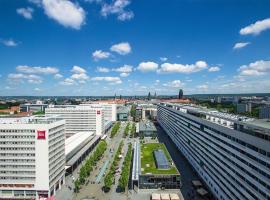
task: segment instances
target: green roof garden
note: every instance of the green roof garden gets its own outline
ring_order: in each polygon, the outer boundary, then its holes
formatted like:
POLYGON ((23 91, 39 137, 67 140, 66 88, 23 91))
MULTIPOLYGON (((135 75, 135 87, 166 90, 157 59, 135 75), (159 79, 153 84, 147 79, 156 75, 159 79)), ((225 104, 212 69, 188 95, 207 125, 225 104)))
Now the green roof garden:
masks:
POLYGON ((159 174, 163 175, 164 174, 168 174, 178 175, 179 173, 173 162, 167 149, 163 143, 144 143, 143 145, 142 143, 140 147, 141 151, 141 173, 142 175, 149 174, 155 174, 155 175, 159 174), (158 169, 155 162, 154 151, 161 149, 162 149, 168 160, 170 164, 170 168, 166 169, 158 169))

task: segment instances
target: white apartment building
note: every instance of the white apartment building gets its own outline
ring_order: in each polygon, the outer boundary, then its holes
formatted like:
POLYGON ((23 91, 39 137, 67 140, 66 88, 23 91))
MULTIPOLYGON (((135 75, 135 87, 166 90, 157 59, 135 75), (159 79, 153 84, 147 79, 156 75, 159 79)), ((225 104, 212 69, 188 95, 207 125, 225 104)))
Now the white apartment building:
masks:
POLYGON ((65 121, 51 117, 26 117, 22 118, 0 118, 0 199, 38 199, 44 196, 44 198, 53 196, 58 189, 60 189, 62 184, 64 184, 65 166, 65 121))
POLYGON ((92 102, 94 103, 81 104, 81 106, 101 106, 103 110, 104 116, 104 120, 107 121, 113 121, 111 122, 117 121, 117 104, 113 103, 99 102, 98 103, 92 102))
POLYGON ((56 115, 63 119, 65 119, 66 123, 66 137, 69 137, 79 132, 95 132, 96 135, 102 135, 104 132, 104 117, 103 110, 101 106, 79 106, 73 105, 75 106, 53 106, 55 107, 50 106, 50 107, 45 109, 45 115, 48 116, 52 116, 56 115))
POLYGON ((223 113, 206 109, 196 106, 178 104, 160 103, 158 107, 157 121, 176 145, 181 153, 183 154, 214 195, 216 199, 225 200, 270 200, 270 121, 247 118, 242 116, 223 113))

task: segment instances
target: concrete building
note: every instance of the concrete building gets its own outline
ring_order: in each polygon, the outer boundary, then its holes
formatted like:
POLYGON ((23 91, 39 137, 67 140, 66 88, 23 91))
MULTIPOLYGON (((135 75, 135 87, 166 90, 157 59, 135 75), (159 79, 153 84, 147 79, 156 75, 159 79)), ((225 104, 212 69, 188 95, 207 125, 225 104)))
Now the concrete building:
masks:
POLYGON ((38 104, 21 104, 20 107, 20 112, 39 112, 39 111, 43 112, 46 110, 44 109, 48 107, 48 104, 41 104, 39 101, 38 104))
POLYGON ((170 156, 164 144, 160 143, 150 143, 140 144, 139 142, 135 142, 134 146, 133 161, 132 173, 131 178, 132 182, 132 186, 134 190, 145 189, 179 189, 181 186, 181 177, 170 156))
POLYGON ((52 117, 25 117, 23 118, 1 118, 0 121, 0 199, 38 199, 44 196, 44 198, 53 196, 58 189, 60 189, 62 184, 64 184, 65 166, 65 121, 52 117))
POLYGON ((270 122, 266 120, 258 120, 206 109, 196 106, 177 104, 158 104, 158 122, 193 167, 197 173, 205 183, 216 198, 221 200, 248 199, 263 200, 270 199, 270 122))
POLYGON ((238 103, 237 106, 237 113, 242 113, 251 112, 252 110, 252 108, 251 103, 238 103))
POLYGON ((100 135, 104 134, 104 117, 103 110, 101 106, 96 106, 93 105, 89 106, 77 106, 57 107, 50 107, 45 109, 45 115, 48 116, 52 116, 57 115, 61 118, 65 119, 66 121, 66 137, 69 137, 76 133, 81 132, 95 132, 96 135, 100 135))
POLYGON ((95 147, 98 143, 100 141, 101 137, 100 135, 95 135, 94 132, 89 132, 87 133, 83 132, 79 132, 66 139, 65 143, 65 147, 66 167, 66 171, 67 173, 71 173, 85 158, 95 147))
POLYGON ((270 106, 263 106, 259 108, 259 118, 262 119, 270 119, 270 106))
POLYGON ((129 116, 130 107, 124 106, 121 106, 117 107, 117 120, 120 121, 127 121, 129 116))
POLYGON ((157 130, 154 124, 150 121, 142 121, 140 122, 139 123, 138 130, 138 134, 141 138, 146 137, 156 137, 157 135, 157 130))
POLYGON ((104 116, 104 120, 106 121, 110 121, 114 122, 117 121, 117 104, 113 103, 99 102, 97 103, 93 102, 93 103, 82 104, 79 106, 91 106, 98 107, 98 106, 102 107, 104 116))

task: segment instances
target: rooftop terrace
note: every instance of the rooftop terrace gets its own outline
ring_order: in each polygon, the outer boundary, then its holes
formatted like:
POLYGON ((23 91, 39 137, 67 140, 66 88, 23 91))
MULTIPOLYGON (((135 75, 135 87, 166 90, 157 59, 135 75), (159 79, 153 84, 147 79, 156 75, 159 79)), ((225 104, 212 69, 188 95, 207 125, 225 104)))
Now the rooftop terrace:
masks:
POLYGON ((145 144, 141 144, 140 148, 141 152, 141 174, 179 174, 179 173, 172 160, 164 144, 162 143, 149 143, 145 144), (165 169, 159 169, 156 165, 154 154, 155 150, 159 150, 162 149, 168 161, 169 165, 169 167, 165 169))

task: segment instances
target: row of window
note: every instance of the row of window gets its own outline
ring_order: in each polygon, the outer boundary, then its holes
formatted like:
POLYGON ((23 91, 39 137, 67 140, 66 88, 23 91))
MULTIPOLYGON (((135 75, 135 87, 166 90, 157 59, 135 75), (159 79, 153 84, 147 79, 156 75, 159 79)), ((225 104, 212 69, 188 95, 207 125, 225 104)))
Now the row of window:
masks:
MULTIPOLYGON (((164 118, 161 119, 162 122, 166 122, 171 121, 171 126, 170 124, 168 128, 169 129, 174 129, 172 128, 176 126, 172 126, 172 124, 176 124, 175 123, 174 119, 173 122, 168 115, 166 115, 166 119, 164 118)), ((211 152, 209 151, 207 147, 207 149, 208 153, 208 154, 206 154, 201 155, 200 158, 203 158, 205 156, 209 156, 207 155, 213 152, 211 152)), ((246 179, 244 179, 245 182, 249 182, 249 185, 252 185, 253 188, 255 188, 253 184, 251 183, 246 179)), ((256 189, 257 191, 261 193, 261 194, 265 196, 265 193, 264 193, 257 188, 256 189)), ((228 166, 226 167, 230 167, 226 163, 220 160, 220 162, 223 162, 224 167, 226 165, 228 166)), ((179 130, 184 131, 185 128, 183 126, 181 130, 180 128, 179 130)), ((231 172, 232 170, 234 173, 238 173, 233 169, 231 168, 231 172)), ((213 162, 207 162, 207 164, 211 163, 215 163, 213 162)), ((200 154, 200 152, 197 152, 196 155, 200 154)), ((192 141, 197 141, 198 139, 198 138, 194 140, 192 141)), ((189 136, 191 136, 194 134, 189 134, 189 136)), ((212 143, 212 141, 209 141, 209 143, 212 143)), ((223 143, 225 142, 223 141, 219 141, 223 143)), ((244 173, 247 173, 247 171, 244 171, 244 173)), ((159 117, 161 118, 162 116, 160 115, 159 117)), ((230 177, 233 179, 234 179, 234 177, 230 177)), ((178 137, 181 137, 179 134, 178 137)), ((220 146, 219 148, 223 148, 220 146)), ((196 149, 198 148, 194 148, 192 149, 196 149)), ((214 148, 217 150, 218 148, 214 148)), ((264 182, 264 186, 266 185, 264 182)), ((254 195, 252 194, 254 193, 250 194, 250 195, 254 195)), ((200 129, 197 130, 201 131, 200 129)), ((191 141, 190 144, 192 144, 191 141)), ((236 163, 233 164, 236 165, 236 163)), ((221 167, 222 166, 218 167, 221 168, 221 167)), ((241 171, 243 169, 242 167, 241 171)), ((238 176, 241 177, 241 175, 238 176)), ((249 193, 251 193, 250 190, 249 193)), ((216 137, 215 139, 217 139, 216 137)), ((201 142, 203 142, 202 140, 201 142)), ((207 143, 206 145, 208 145, 207 143)), ((223 149, 224 151, 224 148, 223 149)), ((257 180, 258 182, 258 179, 257 180)))

